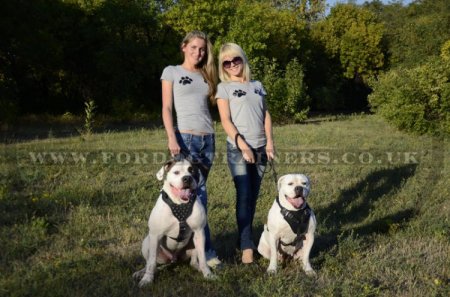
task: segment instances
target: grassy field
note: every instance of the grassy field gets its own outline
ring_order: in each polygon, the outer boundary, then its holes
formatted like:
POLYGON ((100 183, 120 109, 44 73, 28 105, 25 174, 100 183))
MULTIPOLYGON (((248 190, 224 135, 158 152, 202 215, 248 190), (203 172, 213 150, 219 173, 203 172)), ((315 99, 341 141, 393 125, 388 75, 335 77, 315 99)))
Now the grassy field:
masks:
MULTIPOLYGON (((225 137, 222 129, 217 125, 217 156, 208 182, 209 200, 209 222, 216 249, 225 266, 213 281, 205 280, 186 263, 164 267, 158 271, 154 285, 140 290, 130 275, 144 266, 144 261, 140 254, 140 245, 147 231, 147 219, 161 186, 154 176, 165 157, 165 134, 163 130, 138 129, 133 131, 95 134, 84 138, 79 136, 19 142, 2 145, 0 192, 0 296, 281 296, 450 296, 450 162, 448 141, 408 135, 397 131, 375 116, 350 116, 327 121, 317 121, 306 124, 275 127, 274 132, 278 156, 276 167, 279 176, 288 173, 306 173, 311 179, 313 188, 308 202, 316 213, 318 224, 316 241, 312 251, 311 262, 318 275, 315 279, 307 277, 297 263, 287 262, 274 277, 266 274, 267 260, 258 257, 255 265, 244 266, 239 263, 234 206, 234 189, 224 157, 225 137)), ((276 193, 270 171, 264 179, 254 224, 256 243, 276 193)))

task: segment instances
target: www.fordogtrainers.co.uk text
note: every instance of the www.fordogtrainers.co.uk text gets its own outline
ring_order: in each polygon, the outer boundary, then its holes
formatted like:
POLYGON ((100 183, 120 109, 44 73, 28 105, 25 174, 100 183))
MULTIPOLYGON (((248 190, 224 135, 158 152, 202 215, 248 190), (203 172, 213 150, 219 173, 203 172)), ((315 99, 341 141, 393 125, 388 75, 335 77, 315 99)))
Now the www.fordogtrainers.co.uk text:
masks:
MULTIPOLYGON (((90 165, 109 165, 113 164, 118 165, 160 165, 164 164, 172 158, 167 152, 159 151, 147 151, 141 150, 139 151, 23 151, 17 153, 17 161, 19 165, 43 165, 47 166, 56 165, 65 166, 90 165)), ((320 150, 309 150, 305 151, 278 151, 274 162, 278 165, 352 165, 385 165, 408 164, 418 164, 425 153, 417 151, 358 151, 320 150)), ((227 164, 227 155, 226 151, 217 151, 214 155, 214 164, 227 164)), ((261 156, 256 156, 259 161, 261 156)))

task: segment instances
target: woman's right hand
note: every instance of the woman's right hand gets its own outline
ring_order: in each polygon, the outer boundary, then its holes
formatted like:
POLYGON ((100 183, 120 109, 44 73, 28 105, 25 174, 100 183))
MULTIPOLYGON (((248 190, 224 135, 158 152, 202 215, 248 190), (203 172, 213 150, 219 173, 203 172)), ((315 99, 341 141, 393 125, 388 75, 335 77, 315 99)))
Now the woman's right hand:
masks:
POLYGON ((168 142, 168 148, 171 155, 173 158, 176 154, 177 155, 180 153, 181 149, 176 139, 169 139, 168 142))
POLYGON ((243 159, 248 163, 255 163, 255 157, 250 147, 243 138, 242 136, 238 137, 237 135, 236 137, 237 142, 236 144, 238 148, 239 149, 240 149, 243 156, 243 159))
POLYGON ((246 162, 249 163, 253 163, 251 164, 255 163, 255 158, 252 150, 250 149, 243 149, 242 152, 243 157, 246 162))

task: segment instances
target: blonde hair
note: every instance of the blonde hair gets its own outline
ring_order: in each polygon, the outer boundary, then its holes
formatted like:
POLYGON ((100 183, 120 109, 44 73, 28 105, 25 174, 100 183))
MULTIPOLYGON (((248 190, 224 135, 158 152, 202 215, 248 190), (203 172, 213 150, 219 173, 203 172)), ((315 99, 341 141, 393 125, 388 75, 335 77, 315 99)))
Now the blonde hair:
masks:
POLYGON ((233 57, 240 56, 243 60, 243 81, 250 81, 251 77, 251 73, 249 65, 248 60, 242 48, 238 45, 234 43, 225 43, 221 48, 219 54, 218 63, 219 61, 219 77, 222 82, 227 82, 231 80, 229 74, 224 70, 223 65, 224 57, 233 57))
POLYGON ((211 102, 215 104, 215 98, 214 98, 216 91, 218 81, 217 76, 217 70, 214 61, 213 51, 213 47, 207 35, 201 31, 195 30, 186 34, 186 35, 181 43, 181 49, 185 46, 195 38, 199 38, 204 40, 206 44, 206 49, 205 56, 200 63, 195 66, 200 70, 202 75, 208 84, 209 88, 208 96, 209 96, 211 102))

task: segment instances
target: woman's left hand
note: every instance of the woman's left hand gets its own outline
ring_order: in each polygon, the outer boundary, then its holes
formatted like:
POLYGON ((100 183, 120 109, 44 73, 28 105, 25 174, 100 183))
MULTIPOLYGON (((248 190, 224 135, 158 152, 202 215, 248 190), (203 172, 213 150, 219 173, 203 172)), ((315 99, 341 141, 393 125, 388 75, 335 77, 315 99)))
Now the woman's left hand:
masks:
POLYGON ((273 143, 274 142, 268 142, 266 145, 266 152, 268 159, 269 160, 273 160, 275 155, 275 149, 273 143))

